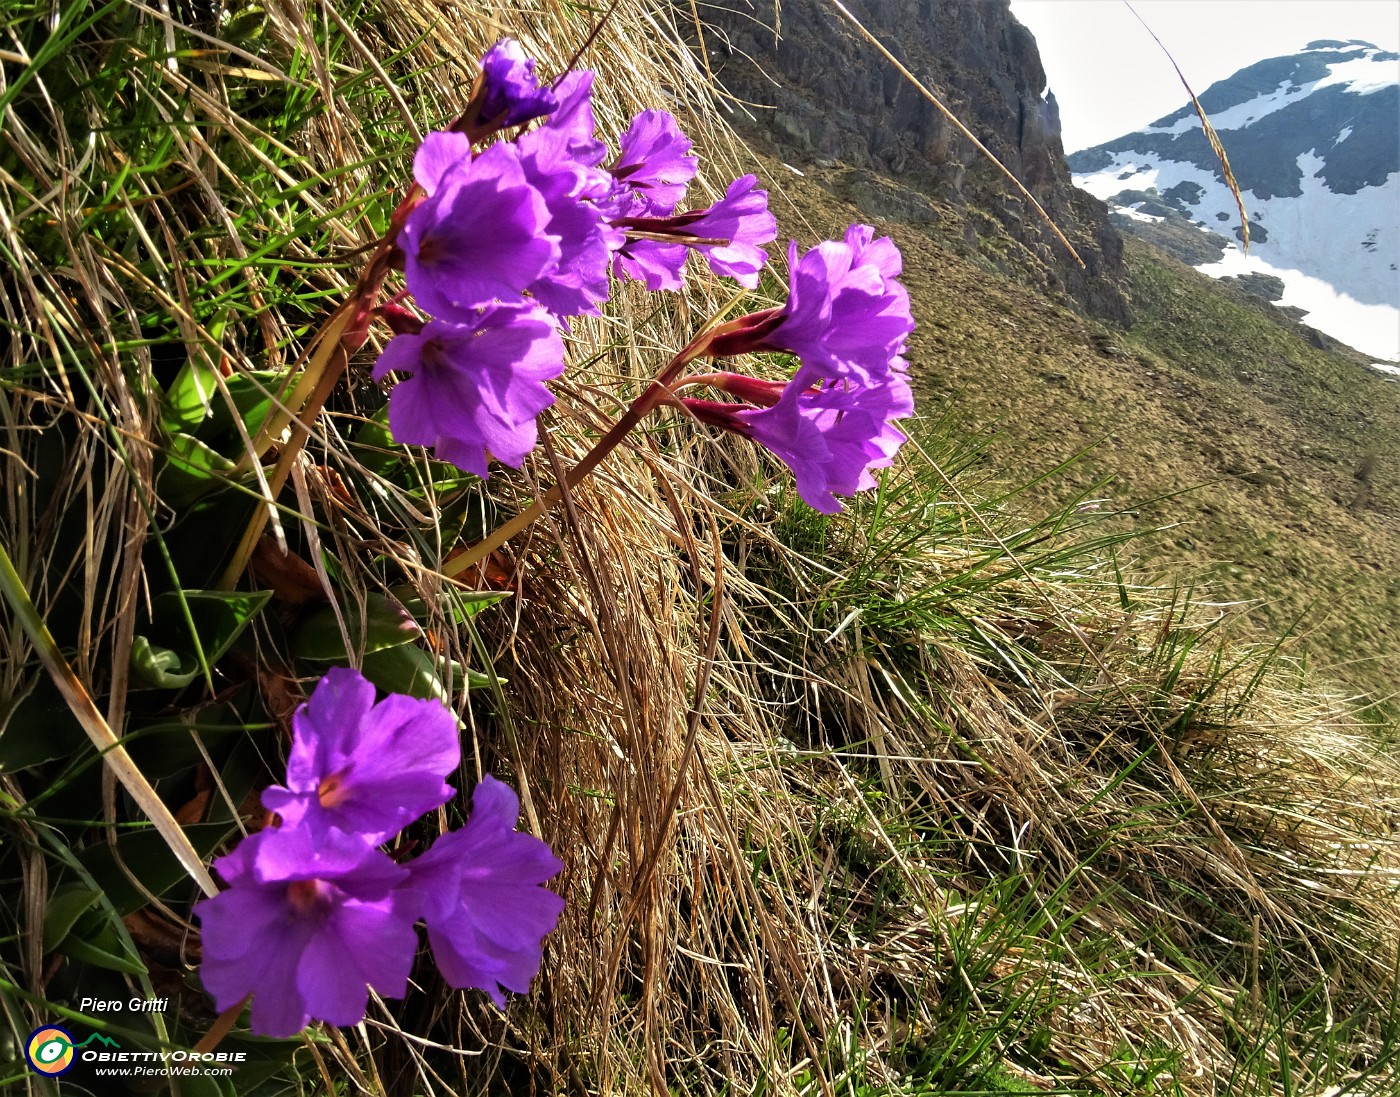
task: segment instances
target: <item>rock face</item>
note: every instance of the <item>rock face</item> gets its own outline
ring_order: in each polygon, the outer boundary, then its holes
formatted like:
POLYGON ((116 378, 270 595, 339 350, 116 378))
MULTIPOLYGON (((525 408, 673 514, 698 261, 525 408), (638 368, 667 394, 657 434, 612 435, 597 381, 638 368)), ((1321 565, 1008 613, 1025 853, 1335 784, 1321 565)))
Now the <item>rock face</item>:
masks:
MULTIPOLYGON (((929 200, 990 215, 1026 253, 1007 256, 1003 266, 1020 267, 1099 317, 1122 321, 1128 312, 1121 289, 1122 243, 1101 204, 1073 187, 1060 140, 1059 117, 1032 34, 1011 16, 1008 0, 850 0, 847 7, 1022 181, 1075 245, 1086 266, 1081 270, 1028 203, 958 130, 830 5, 820 0, 787 0, 777 7, 740 0, 714 0, 704 8, 706 52, 717 81, 748 108, 736 107, 740 128, 767 135, 783 152, 800 161, 842 167, 855 174, 846 193, 874 216, 900 216, 901 209, 930 206, 929 200)), ((916 220, 938 220, 932 212, 916 220)))

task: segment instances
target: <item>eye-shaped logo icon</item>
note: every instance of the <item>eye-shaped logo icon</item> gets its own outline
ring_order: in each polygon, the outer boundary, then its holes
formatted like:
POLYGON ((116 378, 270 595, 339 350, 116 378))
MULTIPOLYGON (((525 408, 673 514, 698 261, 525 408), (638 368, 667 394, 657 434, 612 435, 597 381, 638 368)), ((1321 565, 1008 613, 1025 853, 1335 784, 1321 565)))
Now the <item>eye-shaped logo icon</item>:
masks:
POLYGON ((35 1030, 28 1039, 25 1050, 26 1058, 30 1067, 39 1074, 53 1076, 62 1074, 72 1067, 75 1061, 74 1044, 71 1034, 60 1027, 49 1025, 35 1030))

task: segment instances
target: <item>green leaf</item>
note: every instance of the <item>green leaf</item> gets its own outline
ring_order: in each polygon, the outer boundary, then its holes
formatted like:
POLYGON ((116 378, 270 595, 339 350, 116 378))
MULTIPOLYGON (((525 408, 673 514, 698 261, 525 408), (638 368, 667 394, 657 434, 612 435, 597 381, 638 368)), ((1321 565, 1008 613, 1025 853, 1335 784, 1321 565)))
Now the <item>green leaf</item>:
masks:
MULTIPOLYGON (((439 603, 457 624, 462 624, 489 607, 513 596, 513 591, 477 591, 445 590, 439 594, 439 603)), ((414 591, 410 583, 393 589, 393 593, 401 596, 404 607, 417 620, 426 621, 429 615, 428 606, 414 591)))
POLYGON ((200 671, 199 650, 211 666, 226 653, 241 633, 263 608, 272 595, 270 591, 242 592, 201 591, 165 592, 154 599, 149 627, 134 639, 131 658, 132 671, 142 684, 155 688, 184 688, 200 671), (192 620, 200 642, 197 650, 188 627, 192 620), (188 607, 189 622, 185 617, 180 595, 188 607))
POLYGON ((381 419, 387 420, 387 407, 373 418, 363 423, 354 434, 353 445, 356 459, 363 467, 389 480, 404 462, 404 450, 393 439, 386 422, 377 421, 381 419))
POLYGON ((444 683, 449 667, 454 680, 466 682, 468 688, 481 688, 504 683, 506 679, 499 679, 474 671, 468 671, 459 664, 431 654, 416 645, 403 645, 366 655, 361 666, 364 676, 382 690, 427 699, 437 699, 449 704, 450 696, 444 683))
POLYGON ((107 969, 134 974, 144 974, 147 970, 140 957, 129 948, 126 941, 110 922, 108 913, 103 910, 90 910, 80 915, 61 943, 60 951, 71 958, 107 969))
POLYGON ((462 668, 460 664, 453 663, 460 677, 463 677, 469 689, 489 688, 507 684, 507 679, 474 670, 462 668))
MULTIPOLYGON (((352 608, 344 610, 345 622, 354 652, 369 654, 405 645, 419 637, 422 630, 400 603, 378 594, 368 594, 366 599, 364 624, 352 608)), ((298 657, 315 661, 336 662, 345 660, 349 655, 333 609, 326 607, 312 614, 297 632, 293 651, 298 657)))
POLYGON ((228 705, 200 709, 198 721, 186 723, 163 721, 131 729, 123 736, 123 742, 136 765, 151 780, 162 779, 199 764, 203 759, 191 733, 198 733, 207 744, 226 735, 246 736, 248 731, 228 705))
POLYGON ((51 679, 46 673, 36 681, 27 696, 10 698, 8 704, 0 703, 0 771, 12 773, 56 759, 71 756, 81 749, 89 740, 51 679))
POLYGON ((71 882, 59 887, 49 901, 46 907, 42 933, 43 951, 47 953, 54 951, 67 937, 75 924, 97 901, 101 893, 83 883, 71 882))
POLYGON ((206 362, 197 358, 190 358, 166 391, 161 410, 162 424, 173 434, 192 432, 209 417, 211 402, 217 392, 217 384, 212 367, 206 362))
POLYGON ((460 614, 460 621, 473 616, 486 608, 512 596, 513 592, 509 591, 496 592, 488 591, 464 592, 444 592, 444 596, 460 614))
MULTIPOLYGON (((267 393, 278 393, 286 380, 284 375, 275 371, 238 371, 225 379, 225 387, 250 437, 256 433, 272 407, 272 402, 267 393)), ((225 402, 221 399, 211 406, 210 435, 234 430, 232 417, 225 402)))
MULTIPOLYGON (((105 840, 77 852, 78 860, 120 916, 124 916, 146 905, 150 901, 133 883, 129 874, 133 874, 150 893, 158 898, 180 882, 190 879, 159 833, 152 828, 125 831, 116 838, 115 848, 105 840)), ((232 830, 230 822, 189 824, 183 828, 198 853, 206 859, 212 851, 232 830)))
MULTIPOLYGON (((218 1077, 198 1074, 180 1078, 180 1092, 183 1097, 237 1097, 238 1090, 235 1084, 235 1077, 218 1077)), ((242 1069, 237 1069, 237 1086, 248 1086, 252 1084, 246 1077, 242 1069)))
POLYGON ((132 673, 137 683, 150 688, 167 689, 183 688, 191 683, 199 672, 198 660, 192 655, 182 656, 174 651, 154 645, 144 636, 138 635, 133 638, 130 660, 132 673))
POLYGON ((236 806, 267 784, 268 757, 275 755, 280 748, 276 731, 264 727, 233 738, 232 747, 219 769, 221 787, 227 792, 227 798, 221 795, 213 796, 205 817, 210 824, 220 822, 228 828, 236 825, 236 806))
POLYGON ((166 463, 159 473, 158 484, 161 497, 173 507, 183 507, 220 486, 224 480, 223 474, 229 473, 236 467, 235 463, 195 437, 182 433, 175 433, 166 447, 166 463))
POLYGON ((70 958, 104 968, 137 975, 146 973, 147 969, 138 957, 132 957, 123 951, 119 953, 110 951, 90 941, 70 935, 63 945, 61 951, 70 958))

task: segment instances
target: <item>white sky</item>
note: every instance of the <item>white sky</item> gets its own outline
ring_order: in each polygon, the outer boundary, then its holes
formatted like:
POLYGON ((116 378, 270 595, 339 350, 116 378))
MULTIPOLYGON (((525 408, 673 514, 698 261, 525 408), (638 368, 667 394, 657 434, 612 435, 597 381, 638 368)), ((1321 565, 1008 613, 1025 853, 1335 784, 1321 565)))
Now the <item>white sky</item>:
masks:
MULTIPOLYGON (((1138 129, 1188 103, 1188 97, 1166 56, 1122 0, 1012 0, 1011 13, 1034 33, 1050 85, 1059 102, 1066 153, 1086 148, 1138 129)), ((1167 47, 1198 96, 1211 84, 1258 60, 1295 53, 1314 39, 1362 39, 1387 50, 1400 50, 1400 0, 1135 0, 1133 7, 1167 47)))

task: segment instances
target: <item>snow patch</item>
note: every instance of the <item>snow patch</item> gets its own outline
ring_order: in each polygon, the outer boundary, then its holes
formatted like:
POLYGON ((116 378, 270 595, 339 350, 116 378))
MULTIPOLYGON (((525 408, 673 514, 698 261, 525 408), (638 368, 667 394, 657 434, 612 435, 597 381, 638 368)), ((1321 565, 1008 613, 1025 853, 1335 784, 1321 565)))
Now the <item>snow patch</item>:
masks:
POLYGON ((1335 139, 1333 143, 1334 146, 1347 139, 1353 133, 1353 127, 1348 125, 1341 130, 1335 139))
POLYGON ((1133 220, 1150 223, 1162 222, 1166 219, 1162 216, 1149 214, 1141 211, 1140 207, 1143 203, 1138 203, 1132 206, 1114 205, 1111 212, 1121 214, 1133 220))
MULTIPOLYGON (((1303 322, 1373 357, 1400 363, 1400 310, 1389 306, 1365 304, 1337 291, 1331 284, 1298 270, 1273 265, 1254 251, 1247 257, 1232 243, 1219 262, 1196 267, 1201 272, 1216 278, 1256 272, 1275 276, 1283 281, 1285 288, 1279 306, 1295 306, 1307 312, 1303 322)), ((1400 364, 1386 369, 1400 375, 1400 364)))
MULTIPOLYGON (((1269 239, 1251 243, 1251 251, 1280 269, 1308 270, 1333 284, 1338 292, 1361 302, 1400 309, 1400 275, 1392 266, 1400 252, 1400 227, 1395 212, 1400 206, 1400 173, 1392 172, 1381 186, 1366 187, 1351 195, 1332 193, 1319 175, 1326 161, 1309 151, 1296 160, 1302 175, 1300 196, 1261 199, 1246 190, 1243 198, 1252 220, 1264 224, 1269 239)), ((1165 191, 1185 181, 1202 188, 1201 198, 1189 207, 1191 218, 1228 234, 1238 223, 1238 211, 1232 192, 1210 171, 1188 162, 1163 160, 1158 153, 1119 152, 1105 170, 1074 177, 1077 185, 1107 202, 1124 189, 1165 191), (1126 183, 1118 177, 1131 167, 1126 183)))
POLYGON ((1341 43, 1333 41, 1323 41, 1325 42, 1314 43, 1299 51, 1299 53, 1321 52, 1338 53, 1353 53, 1359 50, 1371 50, 1375 48, 1366 43, 1356 41, 1349 43, 1341 43))
MULTIPOLYGON (((1297 86, 1289 80, 1283 80, 1273 92, 1264 93, 1254 98, 1209 116, 1212 124, 1217 131, 1239 129, 1265 116, 1290 105, 1298 93, 1297 86)), ((1169 127, 1147 127, 1145 133, 1177 135, 1199 128, 1200 122, 1197 114, 1193 111, 1169 127)), ((1313 85, 1304 85, 1306 91, 1313 85)))
POLYGON ((1400 82, 1400 63, 1376 61, 1372 51, 1367 51, 1366 56, 1329 65, 1328 75, 1312 85, 1312 90, 1338 84, 1345 84, 1349 92, 1360 95, 1375 93, 1400 82))

